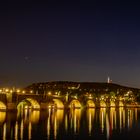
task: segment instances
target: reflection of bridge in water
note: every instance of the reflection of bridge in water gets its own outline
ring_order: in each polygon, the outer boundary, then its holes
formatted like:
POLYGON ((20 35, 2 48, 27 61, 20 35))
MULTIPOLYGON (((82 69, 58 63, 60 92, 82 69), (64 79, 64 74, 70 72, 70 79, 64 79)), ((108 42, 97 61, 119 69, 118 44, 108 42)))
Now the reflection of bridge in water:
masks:
POLYGON ((138 123, 138 117, 137 119, 139 109, 119 107, 120 108, 101 108, 97 109, 93 108, 81 109, 72 109, 68 110, 58 109, 55 110, 49 109, 45 111, 33 110, 29 109, 25 109, 16 113, 10 112, 0 111, 0 120, 1 130, 0 134, 1 138, 6 139, 10 139, 9 135, 10 136, 12 136, 16 139, 24 139, 25 137, 25 131, 27 136, 28 134, 28 139, 30 139, 34 136, 32 135, 39 132, 33 127, 40 125, 40 122, 42 127, 39 127, 41 133, 44 132, 48 138, 48 139, 53 137, 53 139, 57 139, 57 137, 62 131, 64 135, 64 133, 71 132, 76 135, 80 133, 80 132, 84 127, 84 131, 87 130, 89 136, 94 135, 97 129, 101 130, 100 133, 104 134, 107 138, 111 137, 113 131, 123 131, 124 128, 130 129, 134 126, 133 125, 138 123))
POLYGON ((88 96, 84 96, 78 97, 66 95, 54 95, 50 94, 44 95, 34 94, 12 93, 2 93, 4 94, 0 94, 0 109, 6 110, 21 108, 31 108, 35 110, 45 109, 52 108, 58 109, 71 108, 81 108, 85 107, 90 108, 96 108, 100 107, 104 108, 109 107, 123 107, 128 105, 123 98, 117 97, 119 98, 113 97, 115 98, 96 97, 88 96))

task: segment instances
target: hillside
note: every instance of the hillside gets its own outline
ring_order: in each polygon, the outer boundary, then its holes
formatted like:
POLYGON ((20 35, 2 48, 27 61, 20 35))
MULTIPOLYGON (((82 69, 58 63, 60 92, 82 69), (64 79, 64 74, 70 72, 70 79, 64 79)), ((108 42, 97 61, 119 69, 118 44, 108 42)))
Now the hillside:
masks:
POLYGON ((64 91, 69 90, 76 91, 74 90, 78 91, 93 92, 97 93, 98 92, 112 92, 110 91, 117 92, 125 92, 129 90, 130 90, 135 93, 140 93, 140 89, 131 87, 124 86, 113 83, 107 83, 91 82, 77 82, 61 81, 54 81, 52 82, 36 83, 32 83, 34 84, 30 85, 25 88, 27 90, 39 91, 41 94, 43 90, 44 91, 55 90, 60 90, 64 91))

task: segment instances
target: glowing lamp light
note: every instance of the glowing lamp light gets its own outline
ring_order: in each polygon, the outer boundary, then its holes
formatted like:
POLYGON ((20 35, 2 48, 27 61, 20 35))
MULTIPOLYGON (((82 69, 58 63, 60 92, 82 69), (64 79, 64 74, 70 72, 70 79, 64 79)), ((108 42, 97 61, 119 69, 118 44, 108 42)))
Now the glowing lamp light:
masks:
POLYGON ((50 110, 51 106, 51 105, 49 105, 48 107, 50 110))
POLYGON ((20 91, 20 89, 17 89, 17 93, 21 92, 20 91))
POLYGON ((31 90, 30 93, 33 93, 33 90, 31 90))
POLYGON ((9 91, 8 87, 7 89, 5 89, 6 92, 10 92, 9 91))
POLYGON ((51 92, 48 92, 48 95, 51 95, 51 92))
POLYGON ((77 96, 75 94, 74 98, 77 99, 77 96))
POLYGON ((10 90, 10 93, 14 92, 12 91, 14 90, 10 90))

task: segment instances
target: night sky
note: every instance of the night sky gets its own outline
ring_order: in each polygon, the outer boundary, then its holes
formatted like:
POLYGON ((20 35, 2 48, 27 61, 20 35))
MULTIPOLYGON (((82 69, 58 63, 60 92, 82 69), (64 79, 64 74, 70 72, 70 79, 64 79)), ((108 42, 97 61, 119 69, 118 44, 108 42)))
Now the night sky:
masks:
POLYGON ((71 81, 106 82, 109 75, 113 82, 114 83, 121 84, 123 85, 140 88, 140 13, 140 6, 136 3, 123 3, 119 1, 112 0, 112 2, 106 1, 103 2, 98 0, 98 2, 93 0, 92 3, 88 1, 83 2, 79 1, 72 2, 72 1, 63 2, 51 0, 51 2, 41 3, 31 3, 33 4, 25 3, 2 3, 0 6, 0 86, 15 86, 24 87, 35 82, 58 81, 62 80, 71 81))

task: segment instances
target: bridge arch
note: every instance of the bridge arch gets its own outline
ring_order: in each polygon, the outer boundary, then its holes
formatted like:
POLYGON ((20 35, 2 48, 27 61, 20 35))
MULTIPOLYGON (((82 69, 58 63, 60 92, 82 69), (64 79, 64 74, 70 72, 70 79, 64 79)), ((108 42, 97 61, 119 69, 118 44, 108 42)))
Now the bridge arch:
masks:
POLYGON ((71 101, 69 105, 69 108, 81 108, 82 106, 79 100, 78 100, 75 99, 71 101))
POLYGON ((110 101, 110 107, 115 107, 116 105, 114 101, 110 101))
POLYGON ((105 101, 101 100, 100 103, 100 107, 106 107, 107 106, 105 101))
POLYGON ((0 110, 6 110, 6 107, 5 102, 4 104, 1 100, 0 103, 0 110))
POLYGON ((124 105, 123 101, 119 101, 119 107, 123 107, 124 105))
POLYGON ((58 99, 53 99, 53 101, 55 105, 56 108, 59 109, 64 109, 64 105, 62 101, 58 99))
POLYGON ((40 109, 40 106, 37 100, 31 98, 27 98, 22 100, 18 103, 17 108, 22 107, 30 106, 32 109, 40 109))
POLYGON ((88 100, 86 104, 87 107, 90 108, 95 108, 95 104, 94 101, 90 100, 88 100))

